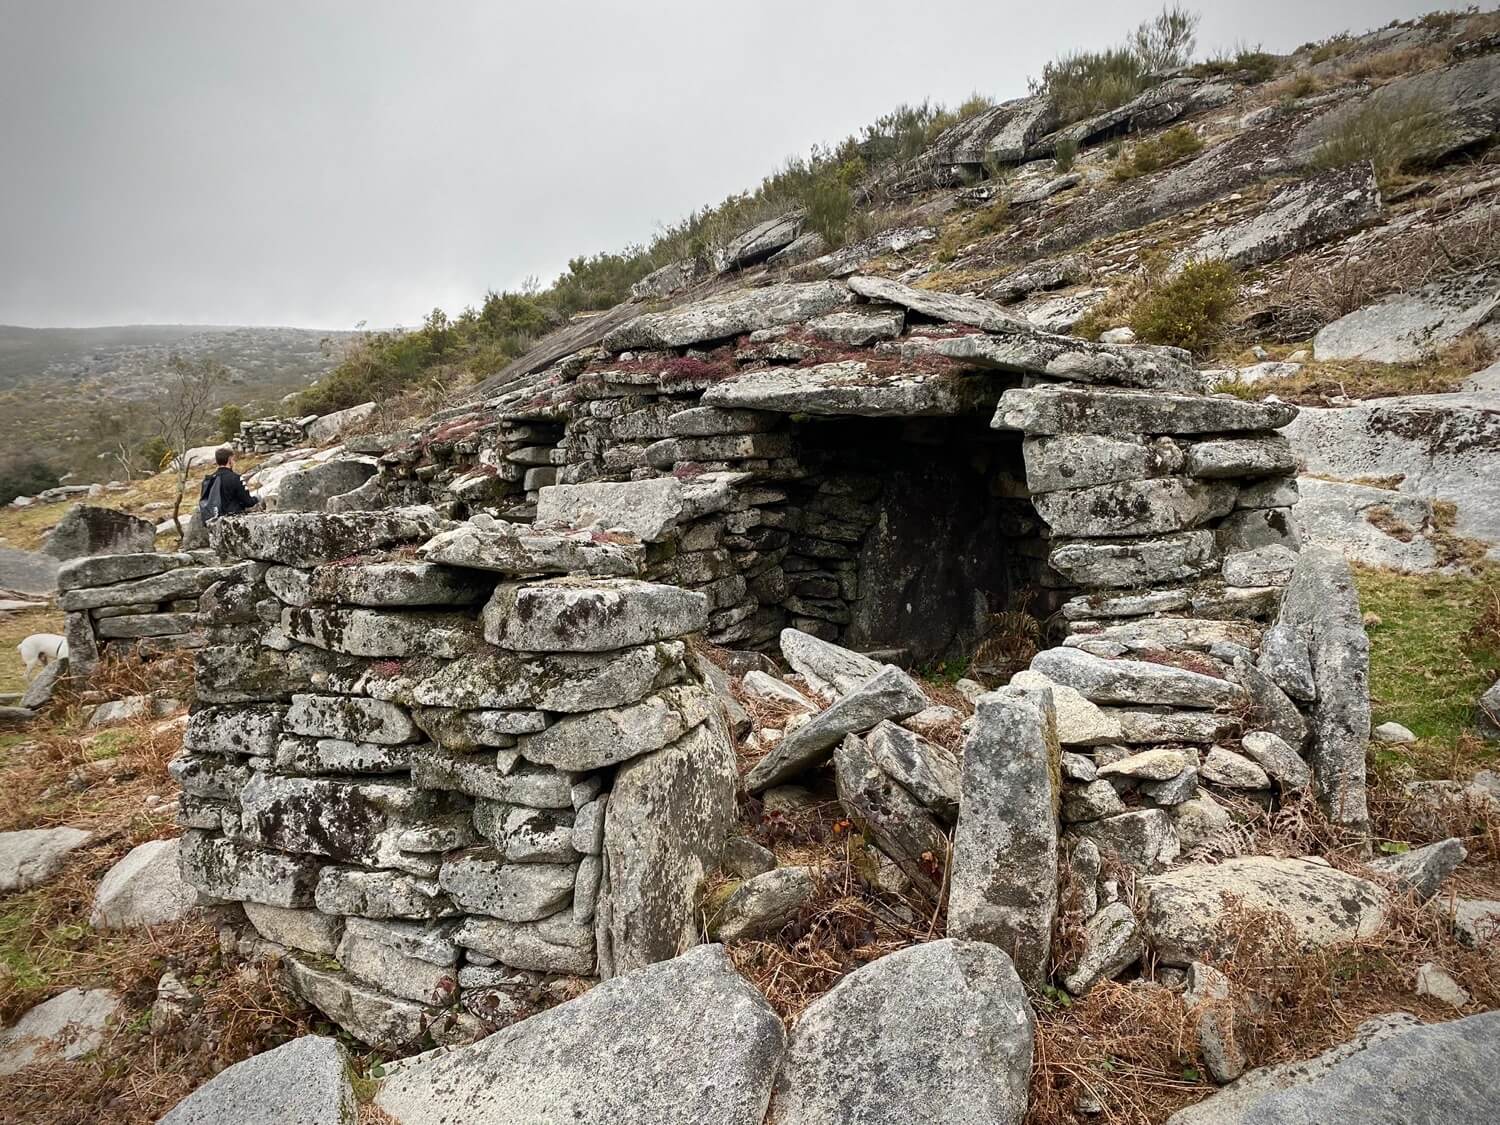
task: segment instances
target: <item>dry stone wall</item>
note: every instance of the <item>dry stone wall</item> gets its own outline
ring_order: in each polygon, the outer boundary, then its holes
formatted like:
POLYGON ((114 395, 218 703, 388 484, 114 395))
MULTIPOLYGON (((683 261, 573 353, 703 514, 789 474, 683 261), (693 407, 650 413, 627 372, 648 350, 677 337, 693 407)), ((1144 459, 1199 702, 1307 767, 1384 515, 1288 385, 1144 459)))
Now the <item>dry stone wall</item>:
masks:
POLYGON ((222 521, 213 538, 234 572, 209 646, 197 656, 197 699, 173 773, 182 785, 183 873, 213 899, 240 903, 261 938, 285 949, 289 979, 306 998, 365 1041, 391 1051, 473 1034, 526 1011, 546 982, 569 976, 609 976, 674 956, 698 941, 695 908, 700 885, 716 865, 734 813, 735 764, 722 706, 703 683, 685 638, 705 627, 709 603, 702 593, 639 579, 645 545, 447 523, 429 507, 376 512, 271 514, 222 521))

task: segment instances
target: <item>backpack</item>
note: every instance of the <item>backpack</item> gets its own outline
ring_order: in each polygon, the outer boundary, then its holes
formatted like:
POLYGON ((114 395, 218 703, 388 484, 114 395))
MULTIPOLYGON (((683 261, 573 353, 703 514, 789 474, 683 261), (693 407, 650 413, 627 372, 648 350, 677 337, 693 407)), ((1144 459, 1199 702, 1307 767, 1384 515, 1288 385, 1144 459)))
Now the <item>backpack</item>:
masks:
POLYGON ((222 514, 222 492, 221 487, 223 476, 217 472, 210 479, 208 490, 203 496, 199 504, 199 513, 200 519, 205 526, 218 519, 222 514))

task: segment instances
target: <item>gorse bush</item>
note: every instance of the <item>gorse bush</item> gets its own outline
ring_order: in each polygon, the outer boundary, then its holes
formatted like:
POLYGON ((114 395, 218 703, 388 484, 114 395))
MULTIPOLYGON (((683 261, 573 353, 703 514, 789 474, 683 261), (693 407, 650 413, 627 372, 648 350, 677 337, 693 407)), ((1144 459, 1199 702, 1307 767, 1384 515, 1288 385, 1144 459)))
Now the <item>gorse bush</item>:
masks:
POLYGON ((1384 183, 1406 168, 1441 153, 1449 143, 1451 132, 1443 113, 1427 99, 1410 98, 1391 104, 1372 104, 1356 110, 1338 122, 1313 153, 1311 163, 1318 168, 1333 168, 1366 161, 1373 163, 1378 178, 1384 183))
POLYGON ((1057 142, 1054 153, 1055 169, 1058 173, 1065 174, 1071 171, 1074 165, 1078 149, 1077 141, 1068 138, 1063 138, 1057 142))
POLYGON ((1216 260, 1191 261, 1176 274, 1154 282, 1136 303, 1130 315, 1129 325, 1143 342, 1184 348, 1197 353, 1204 353, 1221 338, 1225 322, 1237 299, 1238 287, 1235 271, 1226 263, 1216 260))
POLYGON ((244 411, 240 406, 233 404, 227 404, 220 408, 216 417, 216 421, 221 439, 225 442, 231 441, 238 436, 239 430, 244 418, 244 411))
POLYGON ((1189 63, 1195 43, 1199 15, 1173 4, 1137 27, 1126 44, 1103 51, 1072 52, 1044 65, 1042 77, 1030 83, 1033 92, 1045 93, 1053 99, 1062 124, 1069 124, 1122 105, 1146 89, 1155 76, 1189 63))
POLYGON ((1203 148, 1203 142, 1189 126, 1178 126, 1157 136, 1143 140, 1134 146, 1128 155, 1118 161, 1112 172, 1116 180, 1128 180, 1166 167, 1198 152, 1203 148))

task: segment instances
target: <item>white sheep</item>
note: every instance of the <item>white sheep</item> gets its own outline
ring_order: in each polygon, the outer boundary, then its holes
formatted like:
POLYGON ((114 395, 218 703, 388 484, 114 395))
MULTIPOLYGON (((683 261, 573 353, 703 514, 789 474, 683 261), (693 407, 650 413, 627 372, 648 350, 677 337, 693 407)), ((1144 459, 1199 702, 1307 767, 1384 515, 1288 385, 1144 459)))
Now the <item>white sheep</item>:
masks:
POLYGON ((19 654, 25 666, 25 679, 29 683, 42 668, 51 662, 67 658, 69 654, 68 642, 64 636, 48 633, 31 634, 16 646, 19 654))

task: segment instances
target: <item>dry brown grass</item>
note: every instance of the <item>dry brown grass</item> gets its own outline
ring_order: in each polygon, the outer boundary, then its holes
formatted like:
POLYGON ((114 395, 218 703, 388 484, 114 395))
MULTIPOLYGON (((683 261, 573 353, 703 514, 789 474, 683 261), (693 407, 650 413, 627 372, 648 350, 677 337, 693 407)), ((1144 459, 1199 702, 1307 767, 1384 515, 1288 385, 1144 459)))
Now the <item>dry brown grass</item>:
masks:
POLYGON ((46 1122, 50 1125, 135 1125, 156 1120, 177 1101, 225 1067, 304 1033, 325 1029, 310 1024, 299 1002, 283 989, 273 966, 236 966, 220 953, 217 935, 208 923, 195 922, 138 932, 122 938, 95 941, 96 950, 86 966, 55 980, 51 992, 66 986, 108 986, 123 994, 126 1015, 111 1026, 99 1051, 81 1061, 40 1064, 0 1079, 0 1122, 46 1122), (170 969, 194 990, 199 1005, 180 1027, 158 1034, 149 1029, 149 1014, 159 976, 170 969))
POLYGON ((1335 262, 1306 257, 1293 260, 1285 270, 1278 270, 1272 290, 1276 295, 1271 313, 1280 339, 1304 338, 1328 323, 1392 293, 1416 289, 1442 277, 1492 266, 1500 257, 1500 207, 1490 207, 1446 223, 1440 214, 1378 245, 1362 247, 1359 256, 1349 256, 1335 262))

